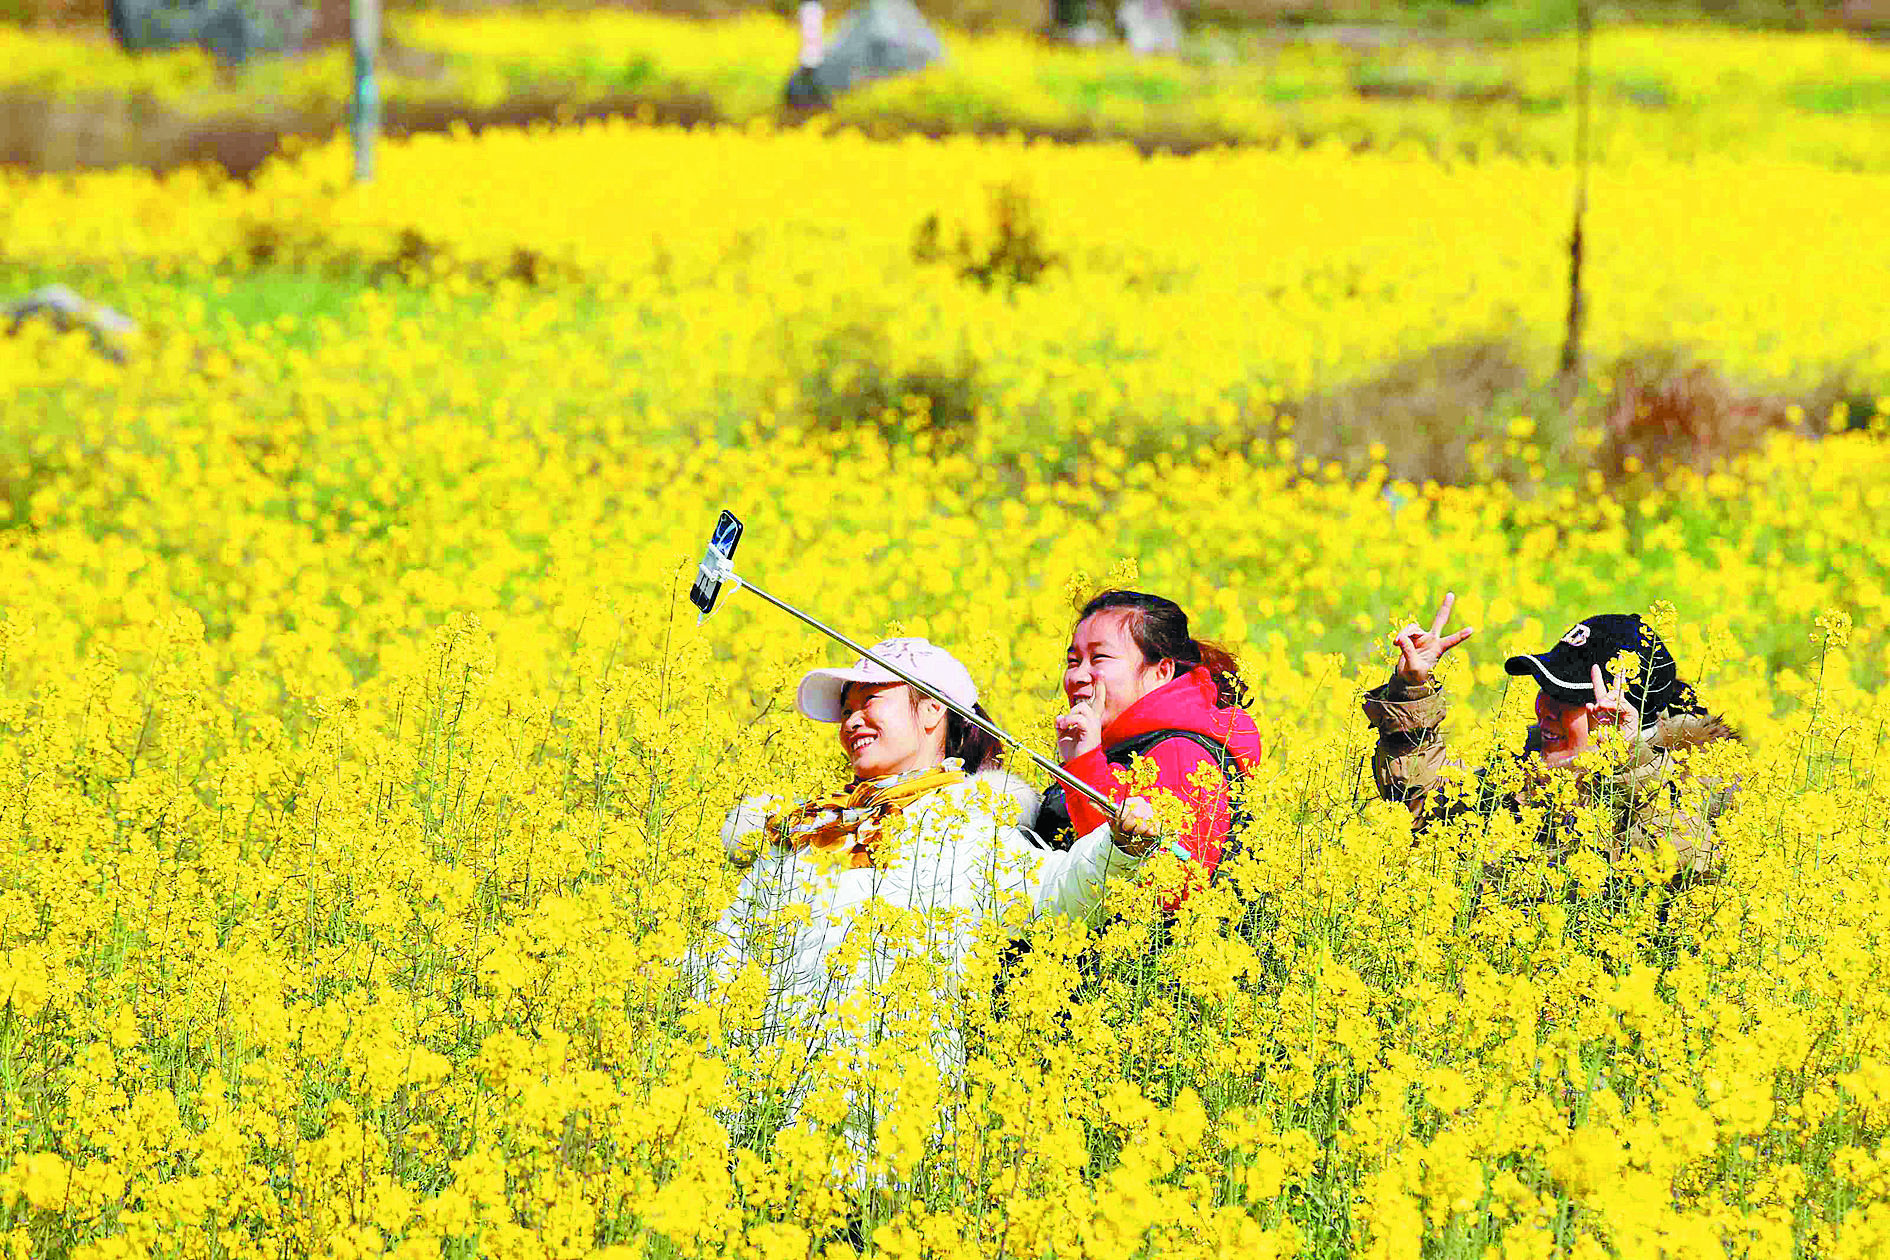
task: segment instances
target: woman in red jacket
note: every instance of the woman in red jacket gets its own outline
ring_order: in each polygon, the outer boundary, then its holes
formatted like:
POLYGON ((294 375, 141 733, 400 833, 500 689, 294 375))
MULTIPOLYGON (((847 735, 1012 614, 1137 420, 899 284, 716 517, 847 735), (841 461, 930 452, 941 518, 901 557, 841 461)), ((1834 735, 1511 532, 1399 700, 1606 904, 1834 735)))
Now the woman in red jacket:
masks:
MULTIPOLYGON (((1228 845, 1232 820, 1230 782, 1257 765, 1263 751, 1255 723, 1245 710, 1249 699, 1228 651, 1190 637, 1187 615, 1171 600, 1140 592, 1109 590, 1090 600, 1083 608, 1069 644, 1062 684, 1071 708, 1056 719, 1060 759, 1065 769, 1118 803, 1130 796, 1131 760, 1140 755, 1155 763, 1155 784, 1186 804, 1193 821, 1177 843, 1210 876, 1228 845)), ((1106 821, 1088 799, 1048 793, 1036 829, 1053 846, 1068 842, 1061 828, 1081 836, 1106 821)))

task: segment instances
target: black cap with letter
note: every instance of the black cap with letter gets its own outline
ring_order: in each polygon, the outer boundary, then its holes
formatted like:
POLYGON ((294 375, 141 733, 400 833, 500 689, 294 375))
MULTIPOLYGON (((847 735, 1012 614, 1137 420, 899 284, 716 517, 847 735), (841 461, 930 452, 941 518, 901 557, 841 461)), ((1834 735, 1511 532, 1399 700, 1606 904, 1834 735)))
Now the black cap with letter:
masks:
POLYGON ((1673 709, 1692 710, 1698 706, 1692 687, 1680 681, 1673 655, 1659 636, 1638 614, 1601 614, 1575 624, 1547 651, 1510 657, 1504 665, 1508 675, 1534 677, 1543 691, 1563 703, 1578 705, 1595 702, 1591 670, 1599 666, 1610 689, 1619 682, 1611 663, 1624 653, 1639 658, 1640 672, 1627 686, 1625 699, 1648 719, 1673 709))

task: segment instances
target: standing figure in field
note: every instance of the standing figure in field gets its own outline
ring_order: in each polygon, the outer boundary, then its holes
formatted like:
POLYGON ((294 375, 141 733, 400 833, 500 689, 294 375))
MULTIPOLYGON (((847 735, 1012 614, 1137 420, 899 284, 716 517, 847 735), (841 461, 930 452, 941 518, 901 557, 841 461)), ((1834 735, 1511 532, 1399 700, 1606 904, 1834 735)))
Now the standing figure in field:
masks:
MULTIPOLYGON (((1136 868, 1156 836, 1147 803, 1127 808, 1114 830, 1099 820, 1065 851, 1043 850, 1014 820, 1034 813, 1038 794, 1002 768, 998 741, 865 658, 848 669, 813 669, 797 686, 797 708, 806 718, 835 725, 853 778, 828 795, 787 807, 750 799, 730 813, 721 833, 731 860, 746 869, 734 902, 720 921, 717 971, 726 983, 755 966, 765 987, 758 1023, 746 1034, 752 1044, 782 1043, 803 1070, 778 1101, 781 1123, 795 1115, 809 1083, 805 1068, 822 1050, 864 1050, 895 1028, 929 1045, 940 1072, 951 1075, 964 1051, 951 1019, 962 967, 982 923, 999 922, 1010 936, 1039 914, 1085 919, 1099 914, 1110 876, 1136 868)), ((922 638, 880 642, 873 652, 982 718, 977 686, 959 660, 922 638)), ((869 1113, 849 1123, 850 1139, 872 1128, 869 1113)))
MULTIPOLYGON (((1178 854, 1197 864, 1201 874, 1211 876, 1228 849, 1233 823, 1232 784, 1259 763, 1263 749, 1233 657, 1225 649, 1191 638, 1187 615, 1171 600, 1141 592, 1110 590, 1094 597, 1082 609, 1070 640, 1062 682, 1070 708, 1055 720, 1062 767, 1115 802, 1128 799, 1134 789, 1133 760, 1140 755, 1153 763, 1155 786, 1185 804, 1190 822, 1177 842, 1178 854)), ((1035 828, 1051 845, 1065 844, 1099 826, 1103 816, 1088 800, 1068 798, 1059 785, 1047 792, 1035 828)))
MULTIPOLYGON (((1613 808, 1611 856, 1618 859, 1633 847, 1662 860, 1680 881, 1706 876, 1715 868, 1717 855, 1711 825, 1726 805, 1731 789, 1691 776, 1683 752, 1738 738, 1732 728, 1700 705, 1692 687, 1681 681, 1668 645, 1636 614, 1603 614, 1579 622, 1546 652, 1510 656, 1504 665, 1509 675, 1532 678, 1537 684, 1536 725, 1530 728, 1524 751, 1532 767, 1544 773, 1579 772, 1579 800, 1613 808), (1587 769, 1576 764, 1604 728, 1618 730, 1626 739, 1625 761, 1613 767, 1587 769), (1633 661, 1624 676, 1617 676, 1616 661, 1633 661)), ((1390 681, 1364 695, 1364 713, 1378 734, 1372 768, 1381 796, 1406 803, 1420 821, 1452 813, 1528 804, 1531 787, 1504 796, 1485 790, 1462 802, 1446 802, 1436 788, 1451 759, 1441 728, 1449 705, 1434 672, 1441 657, 1475 633, 1471 627, 1445 633, 1455 597, 1447 594, 1429 630, 1411 623, 1391 637, 1399 653, 1390 681)))

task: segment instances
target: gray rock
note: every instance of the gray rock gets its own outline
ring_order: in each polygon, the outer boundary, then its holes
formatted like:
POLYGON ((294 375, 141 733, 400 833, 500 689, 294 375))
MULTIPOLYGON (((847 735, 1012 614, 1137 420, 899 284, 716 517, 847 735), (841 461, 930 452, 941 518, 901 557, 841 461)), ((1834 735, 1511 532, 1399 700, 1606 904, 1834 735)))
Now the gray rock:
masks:
POLYGON ((1166 0, 1122 0, 1116 12, 1125 40, 1131 50, 1139 54, 1175 54, 1180 50, 1182 35, 1180 22, 1166 0))
POLYGON ((204 48, 226 64, 235 66, 258 54, 284 53, 301 47, 315 23, 314 9, 299 0, 107 0, 111 27, 121 48, 130 53, 157 51, 193 44, 204 48))
POLYGON ((819 64, 811 68, 820 88, 831 97, 863 81, 914 73, 943 59, 944 50, 940 39, 911 0, 870 0, 843 23, 819 64))
POLYGON ((47 319, 61 332, 83 329, 89 333, 96 349, 116 362, 124 362, 126 355, 126 343, 137 331, 137 324, 122 312, 90 302, 65 285, 57 284, 41 288, 0 309, 7 323, 7 335, 16 335, 29 318, 47 319))

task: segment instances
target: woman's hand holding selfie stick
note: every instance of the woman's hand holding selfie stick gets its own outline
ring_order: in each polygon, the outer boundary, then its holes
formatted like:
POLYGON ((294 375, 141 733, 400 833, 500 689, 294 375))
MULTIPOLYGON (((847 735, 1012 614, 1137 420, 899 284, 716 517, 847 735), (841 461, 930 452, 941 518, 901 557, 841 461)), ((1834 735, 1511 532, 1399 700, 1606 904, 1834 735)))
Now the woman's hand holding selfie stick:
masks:
POLYGON ((1152 804, 1147 799, 1131 798, 1123 802, 1111 824, 1112 838, 1117 848, 1132 856, 1141 857, 1160 845, 1164 838, 1158 826, 1152 804))

